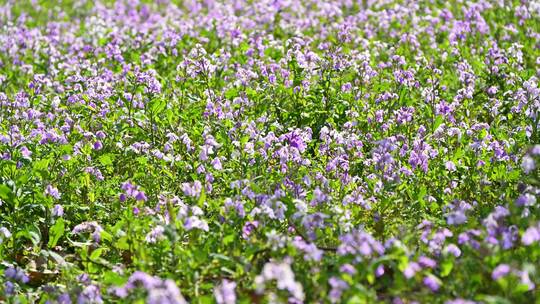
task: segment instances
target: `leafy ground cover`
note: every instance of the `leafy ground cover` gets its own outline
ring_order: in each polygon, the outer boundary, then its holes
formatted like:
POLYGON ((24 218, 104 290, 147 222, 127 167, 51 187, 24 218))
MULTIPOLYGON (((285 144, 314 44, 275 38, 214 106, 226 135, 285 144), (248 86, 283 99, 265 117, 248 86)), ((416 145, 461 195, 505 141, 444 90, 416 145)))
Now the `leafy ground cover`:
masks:
POLYGON ((0 300, 9 303, 404 303, 540 303, 540 212, 537 200, 539 192, 540 120, 540 3, 536 1, 263 0, 199 1, 9 1, 0 5, 0 300))

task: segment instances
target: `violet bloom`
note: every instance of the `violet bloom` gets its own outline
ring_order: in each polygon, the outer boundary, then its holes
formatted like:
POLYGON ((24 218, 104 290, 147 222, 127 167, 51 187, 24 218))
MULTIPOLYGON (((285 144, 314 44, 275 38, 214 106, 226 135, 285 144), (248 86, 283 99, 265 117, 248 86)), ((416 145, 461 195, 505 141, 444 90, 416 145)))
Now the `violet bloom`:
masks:
POLYGON ((72 302, 69 294, 68 293, 64 293, 59 296, 58 295, 57 302, 59 304, 72 304, 72 302))
POLYGON ((457 171, 456 170, 456 165, 451 161, 447 161, 445 164, 446 169, 451 172, 457 171))
POLYGON ((454 256, 454 257, 458 257, 461 255, 461 251, 457 245, 453 244, 450 244, 446 246, 443 251, 446 254, 450 254, 454 256))
POLYGON ((237 283, 226 280, 223 280, 220 285, 215 288, 214 291, 214 295, 217 303, 220 304, 235 304, 236 302, 236 296, 235 292, 236 284, 237 283))
POLYGON ((343 291, 349 289, 349 284, 346 282, 336 277, 331 277, 328 281, 331 287, 331 292, 330 290, 329 296, 331 303, 338 303, 340 302, 343 291))
POLYGON ((262 292, 267 282, 276 280, 277 289, 288 291, 294 300, 298 300, 303 301, 305 296, 302 285, 295 281, 295 277, 293 272, 290 266, 287 262, 270 262, 266 263, 261 274, 255 278, 255 284, 259 292, 262 292))
POLYGON ((45 191, 45 195, 50 196, 56 199, 60 199, 61 195, 57 188, 49 184, 49 186, 48 184, 45 191))
POLYGON ((219 171, 223 169, 222 164, 219 157, 217 157, 212 160, 211 165, 212 165, 214 169, 219 171))
POLYGON ((95 150, 101 150, 103 147, 103 145, 101 141, 96 141, 95 143, 94 141, 93 148, 95 150))
POLYGON ((510 266, 506 264, 500 264, 494 269, 492 273, 492 277, 494 280, 498 280, 498 279, 503 277, 509 274, 511 270, 510 266))
POLYGON ((12 234, 11 233, 6 227, 0 227, 0 244, 2 244, 4 240, 10 238, 12 234))
POLYGON ((404 276, 408 279, 412 278, 417 272, 421 270, 421 268, 419 264, 415 262, 410 262, 403 272, 404 276))
POLYGON ((139 190, 135 196, 135 199, 138 201, 143 201, 143 202, 147 201, 147 198, 144 192, 139 190))
POLYGON ((96 132, 96 137, 100 139, 104 139, 106 136, 106 135, 103 131, 100 131, 96 132))
POLYGON ((305 253, 304 258, 304 260, 308 260, 319 261, 322 259, 323 255, 323 251, 318 248, 315 244, 304 241, 301 237, 298 236, 293 239, 292 244, 299 250, 304 252, 305 253))
POLYGON ((246 222, 242 229, 242 236, 244 239, 248 239, 252 232, 259 226, 259 222, 257 221, 249 221, 251 222, 246 222))
POLYGON ((380 264, 382 265, 380 265, 376 268, 375 273, 376 277, 382 277, 380 276, 384 275, 385 271, 384 265, 380 264))
POLYGON ((459 298, 457 299, 449 300, 444 303, 446 304, 476 304, 477 302, 469 300, 459 298))
POLYGON ((423 282, 425 286, 429 288, 434 292, 438 291, 440 287, 440 283, 438 279, 431 275, 427 275, 429 276, 424 277, 423 282))
POLYGON ((63 205, 57 204, 53 206, 52 215, 55 217, 62 217, 64 213, 63 205))
POLYGON ((15 285, 10 281, 6 281, 4 285, 4 291, 6 294, 7 295, 13 295, 15 291, 15 285))
POLYGON ((528 246, 536 242, 540 242, 540 222, 533 226, 529 227, 523 234, 521 238, 523 244, 527 246, 528 246))
POLYGON ((86 232, 91 232, 91 235, 93 239, 96 243, 99 243, 101 238, 101 233, 103 229, 97 222, 93 221, 89 222, 84 222, 74 227, 72 231, 73 234, 78 234, 86 232))
POLYGON ((87 285, 80 293, 77 298, 77 303, 80 304, 98 304, 103 303, 101 296, 100 288, 94 285, 87 285))
POLYGON ((131 291, 136 289, 143 288, 146 290, 147 294, 146 303, 153 304, 185 304, 187 303, 183 297, 175 282, 169 279, 165 280, 152 276, 141 271, 135 271, 130 277, 125 285, 121 287, 112 288, 112 293, 121 298, 126 298, 131 291))
POLYGON ((432 259, 425 256, 420 256, 418 260, 418 262, 422 267, 427 268, 435 268, 437 264, 435 260, 432 259))
POLYGON ((182 189, 185 195, 191 197, 198 197, 201 193, 202 189, 202 185, 200 181, 196 181, 192 183, 183 183, 182 185, 182 189))
POLYGON ((384 248, 382 244, 378 241, 373 238, 370 234, 362 230, 358 229, 350 233, 340 236, 341 243, 338 247, 337 252, 340 255, 349 255, 347 254, 355 255, 359 258, 366 257, 368 258, 376 255, 380 255, 384 254, 384 248))
POLYGON ((230 198, 226 198, 224 204, 225 209, 228 213, 229 212, 234 209, 239 217, 244 218, 246 214, 245 211, 244 206, 242 201, 238 200, 235 199, 234 201, 230 198))
POLYGON ((529 193, 527 193, 520 195, 516 200, 516 205, 530 207, 535 205, 537 200, 535 195, 533 195, 529 193))
POLYGON ((340 271, 344 273, 346 273, 352 275, 356 274, 357 271, 356 271, 355 267, 350 264, 344 264, 340 267, 340 271))
POLYGON ((32 153, 27 147, 24 146, 20 148, 21 154, 24 158, 29 159, 31 157, 32 153))
POLYGON ((522 160, 521 166, 523 170, 526 174, 528 174, 533 171, 536 167, 535 161, 532 157, 528 156, 524 156, 522 160))
POLYGON ((9 267, 4 271, 4 276, 9 280, 25 284, 29 282, 29 278, 26 274, 21 268, 9 267))
POLYGON ((202 220, 196 216, 190 216, 185 220, 184 227, 187 231, 194 229, 199 229, 207 232, 209 231, 209 227, 206 221, 202 220))
POLYGON ((491 96, 493 96, 498 92, 498 88, 494 86, 492 86, 487 89, 487 94, 491 96))

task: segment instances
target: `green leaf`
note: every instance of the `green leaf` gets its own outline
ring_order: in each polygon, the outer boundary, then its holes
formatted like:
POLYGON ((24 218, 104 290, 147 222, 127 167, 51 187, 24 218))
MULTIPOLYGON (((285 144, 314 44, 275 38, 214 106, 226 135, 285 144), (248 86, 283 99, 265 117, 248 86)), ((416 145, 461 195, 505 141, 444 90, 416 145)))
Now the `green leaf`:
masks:
POLYGON ((483 301, 487 303, 498 304, 508 304, 512 303, 512 302, 502 297, 498 296, 484 295, 480 295, 478 298, 483 301))
POLYGON ((112 239, 112 235, 107 232, 108 231, 102 230, 100 234, 102 240, 107 241, 111 241, 112 239))
POLYGON ((104 251, 104 248, 98 248, 94 250, 93 250, 90 256, 91 261, 92 260, 96 260, 101 256, 104 251))
POLYGON ((204 187, 203 187, 201 191, 200 197, 199 197, 198 201, 198 205, 201 207, 203 207, 204 203, 206 199, 206 195, 204 187))
POLYGON ((53 251, 47 251, 48 255, 53 258, 56 262, 57 264, 62 265, 66 265, 66 262, 64 258, 57 253, 53 251))
POLYGON ((207 304, 214 303, 213 298, 213 297, 209 295, 204 295, 206 296, 202 296, 198 297, 197 303, 202 304, 207 304))
POLYGON ((99 159, 100 163, 104 166, 111 166, 113 163, 113 159, 114 155, 110 153, 100 156, 99 159))
POLYGON ((0 185, 0 198, 5 200, 9 199, 13 195, 12 191, 7 185, 1 184, 0 185))
POLYGON ((233 242, 235 238, 235 234, 230 234, 226 236, 225 236, 222 241, 223 245, 227 245, 233 242))
POLYGON ((127 250, 131 247, 129 247, 128 239, 125 235, 124 237, 122 237, 116 241, 115 246, 115 247, 119 249, 127 250))
POLYGON ((441 271, 440 275, 443 277, 444 277, 448 276, 451 272, 453 268, 454 265, 453 260, 449 259, 446 259, 441 265, 441 271))
POLYGON ((39 229, 35 226, 27 226, 25 230, 20 231, 16 234, 16 238, 22 237, 26 238, 32 242, 34 246, 36 246, 40 243, 41 239, 41 234, 39 229))
POLYGON ((60 219, 57 219, 54 225, 50 227, 49 232, 49 239, 48 246, 51 248, 55 246, 59 240, 63 235, 65 231, 65 224, 63 218, 58 218, 60 219))
POLYGON ((153 113, 160 113, 165 109, 166 105, 166 104, 165 100, 161 99, 156 99, 152 102, 151 107, 151 109, 153 113))
POLYGON ((103 273, 103 282, 107 285, 115 285, 119 286, 120 285, 124 285, 127 281, 127 279, 116 272, 110 271, 103 273))
POLYGON ((529 291, 529 286, 525 284, 520 283, 516 285, 512 291, 515 294, 519 294, 524 293, 528 291, 529 291))

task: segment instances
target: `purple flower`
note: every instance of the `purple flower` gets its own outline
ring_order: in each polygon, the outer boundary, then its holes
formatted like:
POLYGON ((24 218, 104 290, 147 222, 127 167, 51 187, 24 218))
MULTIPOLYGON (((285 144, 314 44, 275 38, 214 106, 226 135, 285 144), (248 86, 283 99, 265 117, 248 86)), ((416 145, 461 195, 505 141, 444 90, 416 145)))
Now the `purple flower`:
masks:
POLYGON ((463 224, 467 221, 467 217, 466 212, 471 209, 472 209, 472 206, 465 202, 462 201, 458 202, 454 202, 443 208, 450 211, 446 214, 447 219, 447 223, 450 225, 459 225, 463 224))
POLYGON ((95 143, 94 141, 93 148, 95 150, 101 150, 103 147, 103 145, 101 141, 96 141, 95 143))
POLYGON ((327 199, 327 195, 318 188, 320 187, 317 187, 313 192, 313 198, 310 204, 313 206, 315 206, 326 201, 327 199))
POLYGON ((163 226, 157 226, 151 230, 146 236, 146 242, 151 243, 156 243, 158 240, 163 238, 163 235, 165 230, 163 226))
POLYGON ((350 264, 344 264, 340 267, 340 271, 344 273, 346 273, 352 275, 356 274, 357 271, 356 271, 355 267, 350 264))
POLYGON ((346 255, 350 254, 359 256, 360 257, 370 257, 376 255, 382 255, 384 252, 384 248, 382 244, 376 240, 369 234, 363 230, 357 229, 350 233, 340 236, 341 243, 338 247, 337 252, 340 255, 346 255))
POLYGON ((410 262, 403 272, 404 276, 408 279, 412 278, 417 272, 421 270, 421 268, 419 264, 415 262, 410 262))
POLYGON ((422 267, 427 268, 435 268, 437 264, 435 260, 432 259, 425 256, 420 256, 418 260, 418 262, 422 267))
POLYGON ((236 296, 235 292, 236 284, 237 283, 226 280, 223 280, 220 285, 215 288, 214 291, 214 295, 217 303, 220 304, 235 304, 236 302, 236 296))
POLYGON ((469 300, 462 299, 458 298, 459 299, 449 300, 444 303, 446 304, 476 304, 477 302, 469 300))
POLYGON ((516 200, 516 205, 530 207, 535 205, 537 200, 535 196, 529 193, 527 193, 520 195, 516 200))
POLYGON ((62 217, 64 213, 63 205, 57 204, 53 206, 52 215, 56 217, 62 217))
POLYGON ((96 132, 96 137, 100 139, 104 139, 106 136, 106 135, 103 131, 100 131, 96 132))
POLYGON ((209 228, 207 222, 198 218, 197 216, 190 216, 185 220, 184 227, 186 230, 199 229, 205 231, 209 231, 209 228))
POLYGON ((92 222, 84 222, 74 227, 72 231, 73 234, 78 234, 86 232, 91 232, 91 235, 93 239, 96 243, 99 243, 101 238, 101 233, 103 230, 101 226, 96 222, 94 221, 90 221, 92 222))
POLYGON ((8 267, 4 272, 5 277, 10 280, 15 282, 24 283, 24 284, 29 282, 29 278, 24 271, 20 268, 16 267, 8 267))
POLYGON ((454 244, 450 244, 446 246, 443 251, 446 254, 450 254, 454 256, 454 257, 458 257, 461 255, 461 251, 458 246, 457 246, 454 244))
POLYGON ((259 222, 257 221, 252 221, 250 222, 246 222, 242 229, 242 236, 244 239, 248 239, 252 232, 253 231, 259 226, 259 222))
POLYGON ((376 268, 375 273, 376 277, 382 277, 380 276, 384 275, 385 271, 384 265, 380 265, 376 268))
POLYGON ((61 195, 57 188, 49 184, 50 185, 47 185, 45 192, 45 194, 52 197, 56 199, 60 199, 61 195))
POLYGON ((175 282, 169 279, 165 280, 152 276, 141 271, 135 271, 130 277, 125 285, 121 287, 112 288, 112 293, 121 298, 126 298, 130 291, 143 287, 147 292, 146 303, 153 304, 185 304, 187 303, 183 297, 175 282))
POLYGON ((457 171, 456 170, 456 165, 451 161, 447 161, 445 164, 446 169, 451 172, 457 171))
POLYGON ((2 244, 4 240, 10 238, 12 234, 11 233, 6 227, 0 227, 0 244, 2 244))
POLYGON ((323 251, 316 247, 316 245, 312 243, 309 243, 303 240, 302 237, 298 236, 293 239, 292 244, 299 250, 305 252, 304 259, 307 260, 319 261, 322 259, 323 255, 323 251))
POLYGON ((527 286, 529 291, 534 289, 535 288, 535 284, 530 279, 528 271, 524 271, 518 271, 515 273, 519 276, 521 284, 522 284, 527 286))
POLYGON ((58 304, 71 304, 72 302, 69 294, 67 293, 62 293, 62 294, 58 296, 57 300, 58 304))
POLYGON ((24 146, 20 148, 21 154, 23 157, 29 159, 31 157, 32 153, 27 147, 24 146))
POLYGON ((221 162, 219 158, 220 157, 217 157, 212 160, 211 164, 215 170, 219 170, 218 171, 223 169, 221 162))
POLYGON ((202 185, 200 181, 196 181, 192 183, 183 183, 182 185, 182 189, 185 195, 191 197, 198 197, 200 194, 202 190, 202 185))
POLYGON ((509 274, 511 270, 510 266, 506 264, 500 264, 494 269, 492 273, 492 277, 494 280, 498 280, 498 279, 503 277, 509 274))
POLYGON ((139 190, 135 196, 135 199, 138 201, 147 201, 147 198, 144 192, 139 190))
POLYGON ((440 281, 435 277, 431 275, 429 275, 423 278, 423 284, 434 292, 438 291, 440 287, 440 281))
POLYGON ((336 277, 331 277, 328 281, 331 287, 331 290, 329 294, 330 300, 332 303, 336 303, 340 302, 343 291, 344 291, 350 288, 349 287, 348 283, 336 277))
POLYGON ((78 296, 77 299, 77 303, 80 304, 98 304, 103 303, 100 290, 96 285, 87 285, 83 290, 78 296))
POLYGON ((4 283, 4 291, 6 295, 13 295, 15 291, 15 285, 10 281, 8 281, 4 283))
POLYGON ((272 281, 276 281, 277 288, 280 290, 285 290, 289 292, 293 298, 293 299, 303 301, 305 296, 303 290, 303 288, 301 284, 295 281, 295 277, 293 272, 287 262, 270 262, 266 263, 261 274, 255 278, 255 284, 259 292, 263 291, 265 286, 266 282, 272 281))
POLYGON ((523 244, 527 246, 531 245, 535 242, 540 242, 540 222, 533 226, 529 227, 523 234, 521 239, 523 244))
POLYGON ((498 92, 498 88, 494 86, 492 86, 487 89, 487 93, 491 96, 493 96, 498 92))
POLYGON ((522 160, 521 166, 523 170, 526 174, 528 174, 533 171, 536 167, 535 161, 532 157, 528 156, 524 156, 522 160))

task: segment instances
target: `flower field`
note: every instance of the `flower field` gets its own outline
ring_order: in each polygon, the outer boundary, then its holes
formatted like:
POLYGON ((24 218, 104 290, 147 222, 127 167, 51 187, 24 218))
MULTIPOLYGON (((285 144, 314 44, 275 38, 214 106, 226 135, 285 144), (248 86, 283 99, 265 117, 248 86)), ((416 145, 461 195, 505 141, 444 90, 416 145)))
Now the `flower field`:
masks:
POLYGON ((445 304, 502 303, 540 303, 540 98, 540 2, 535 0, 413 0, 117 0, 0 0, 0 303, 202 303, 441 303, 445 304))

